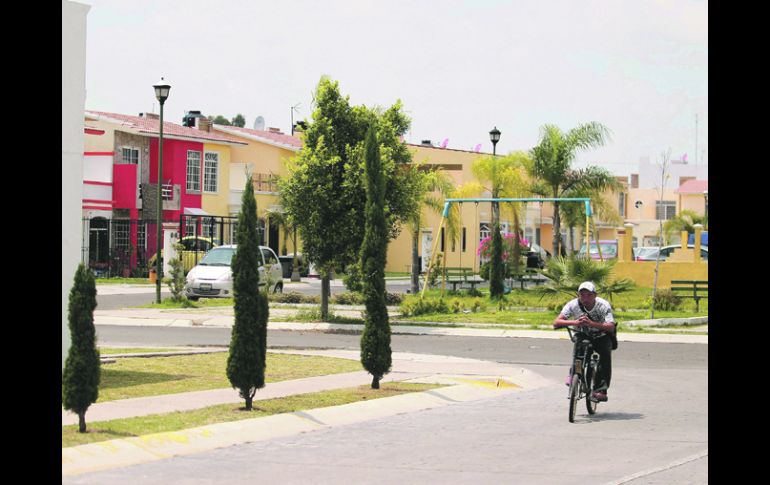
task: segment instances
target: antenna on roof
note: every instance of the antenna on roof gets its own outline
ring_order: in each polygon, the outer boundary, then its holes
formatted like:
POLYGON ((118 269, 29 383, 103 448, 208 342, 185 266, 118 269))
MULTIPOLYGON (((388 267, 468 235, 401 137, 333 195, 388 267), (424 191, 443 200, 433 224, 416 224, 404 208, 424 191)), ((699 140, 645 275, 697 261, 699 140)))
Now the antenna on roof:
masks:
POLYGON ((264 117, 260 115, 256 117, 255 121, 253 126, 254 130, 264 131, 265 125, 265 121, 264 117))
POLYGON ((300 113, 298 108, 300 107, 301 103, 297 103, 297 104, 291 107, 291 134, 293 137, 295 129, 294 118, 294 112, 300 113))

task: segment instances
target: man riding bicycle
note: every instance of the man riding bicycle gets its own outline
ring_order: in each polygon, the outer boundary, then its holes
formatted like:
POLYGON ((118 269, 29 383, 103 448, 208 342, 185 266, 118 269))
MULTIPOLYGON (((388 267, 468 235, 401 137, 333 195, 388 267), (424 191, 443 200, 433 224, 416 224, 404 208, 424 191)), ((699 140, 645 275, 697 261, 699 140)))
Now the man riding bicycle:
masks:
MULTIPOLYGON (((593 348, 600 356, 600 364, 597 374, 598 386, 592 397, 598 401, 608 401, 607 390, 610 384, 611 376, 611 351, 617 347, 615 334, 616 326, 610 303, 602 298, 598 298, 594 283, 587 281, 580 284, 578 291, 578 297, 568 302, 553 323, 555 329, 571 326, 575 326, 579 337, 587 336, 592 339, 593 348)), ((567 381, 567 386, 571 381, 572 368, 567 381)))

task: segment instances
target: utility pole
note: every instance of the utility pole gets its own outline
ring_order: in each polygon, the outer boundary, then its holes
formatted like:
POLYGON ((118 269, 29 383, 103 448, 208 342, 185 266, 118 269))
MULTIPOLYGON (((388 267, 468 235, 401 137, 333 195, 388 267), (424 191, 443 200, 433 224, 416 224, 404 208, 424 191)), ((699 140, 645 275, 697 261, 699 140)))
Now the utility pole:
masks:
MULTIPOLYGON (((654 320, 655 304, 655 298, 658 281, 660 260, 660 251, 663 245, 663 219, 665 216, 665 211, 659 219, 659 229, 658 252, 656 258, 656 263, 654 275, 654 280, 652 293, 651 314, 650 318, 654 320)), ((663 209, 663 203, 666 181, 669 177, 668 170, 668 163, 670 156, 671 149, 669 147, 669 150, 661 154, 662 161, 661 166, 661 178, 660 201, 659 207, 663 209)), ((686 248, 686 241, 682 246, 686 248)))

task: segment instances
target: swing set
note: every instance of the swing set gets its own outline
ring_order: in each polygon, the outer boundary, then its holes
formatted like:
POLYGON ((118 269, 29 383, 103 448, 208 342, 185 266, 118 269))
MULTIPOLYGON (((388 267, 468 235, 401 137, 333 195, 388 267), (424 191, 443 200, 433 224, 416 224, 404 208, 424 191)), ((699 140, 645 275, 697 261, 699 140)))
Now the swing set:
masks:
MULTIPOLYGON (((594 230, 596 234, 596 229, 593 220, 590 202, 590 198, 453 198, 451 199, 446 199, 440 222, 436 234, 440 234, 448 217, 449 211, 451 204, 456 203, 461 205, 465 202, 474 202, 478 208, 478 202, 505 202, 509 203, 520 202, 583 202, 585 207, 586 222, 585 231, 585 239, 587 251, 590 253, 590 241, 589 224, 594 230)), ((437 237, 432 250, 428 269, 426 275, 430 275, 431 270, 433 266, 434 258, 441 237, 437 237)), ((428 285, 428 278, 426 277, 423 283, 423 287, 421 291, 421 299, 428 285)), ((600 246, 598 240, 594 239, 599 253, 600 260, 603 260, 600 246)), ((447 251, 443 252, 443 266, 446 267, 447 251)), ((445 288, 446 278, 442 278, 442 290, 445 288)), ((462 251, 459 256, 462 258, 462 251)))

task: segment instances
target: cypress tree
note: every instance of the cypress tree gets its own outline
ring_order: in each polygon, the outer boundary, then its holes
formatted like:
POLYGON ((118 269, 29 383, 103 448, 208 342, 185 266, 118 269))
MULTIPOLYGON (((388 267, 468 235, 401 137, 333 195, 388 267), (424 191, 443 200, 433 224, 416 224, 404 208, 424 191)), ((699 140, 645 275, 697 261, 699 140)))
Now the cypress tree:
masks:
POLYGON ((384 203, 385 197, 385 183, 377 140, 375 127, 371 126, 367 133, 365 149, 366 200, 365 211, 365 233, 360 255, 363 290, 366 308, 365 326, 361 339, 361 361, 364 368, 373 375, 372 388, 379 389, 379 382, 385 374, 389 372, 392 364, 390 343, 391 335, 385 298, 385 285, 384 274, 388 237, 388 233, 384 203))
POLYGON ((71 338, 71 342, 62 377, 63 388, 62 393, 63 407, 78 414, 79 420, 79 433, 86 433, 85 414, 89 406, 97 400, 100 377, 100 360, 99 353, 96 347, 96 338, 93 320, 93 312, 96 307, 96 289, 93 275, 81 262, 75 274, 74 283, 69 296, 68 322, 71 338))
POLYGON ((505 269, 503 263, 503 243, 499 225, 495 223, 493 233, 490 267, 490 297, 493 299, 501 298, 504 293, 504 287, 503 282, 505 269))
POLYGON ((257 229, 257 208, 251 176, 249 175, 243 196, 236 237, 237 249, 232 262, 234 303, 234 320, 227 364, 227 376, 232 386, 239 390, 239 394, 245 401, 245 410, 252 410, 252 401, 257 389, 264 387, 265 379, 268 308, 267 296, 259 291, 259 263, 261 259, 257 229))

